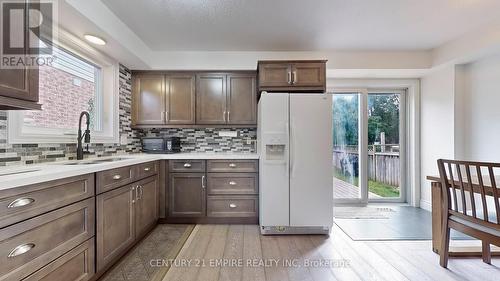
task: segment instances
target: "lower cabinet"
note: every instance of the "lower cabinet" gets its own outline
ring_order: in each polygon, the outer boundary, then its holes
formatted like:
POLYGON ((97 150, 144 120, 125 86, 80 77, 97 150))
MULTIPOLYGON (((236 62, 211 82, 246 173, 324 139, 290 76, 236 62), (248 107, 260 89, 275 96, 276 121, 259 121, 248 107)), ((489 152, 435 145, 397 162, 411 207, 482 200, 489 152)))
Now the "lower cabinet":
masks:
POLYGON ((258 160, 191 160, 187 161, 171 160, 170 165, 168 187, 168 195, 169 201, 167 222, 197 223, 258 223, 258 160), (187 172, 188 168, 192 170, 194 166, 197 172, 187 172))
POLYGON ((174 217, 200 217, 205 216, 206 210, 205 173, 171 173, 169 180, 169 196, 170 200, 169 209, 169 216, 174 217))
POLYGON ((157 222, 158 216, 158 200, 159 184, 157 175, 136 182, 98 195, 96 200, 97 210, 96 254, 97 266, 97 271, 104 269, 109 265, 114 262, 123 254, 157 222))
POLYGON ((43 267, 94 236, 94 198, 90 198, 65 207, 64 207, 5 228, 0 229, 0 280, 22 280, 43 267))
POLYGON ((55 260, 26 278, 22 281, 85 281, 94 276, 95 269, 94 268, 94 257, 95 259, 94 250, 95 241, 93 237, 55 260))
POLYGON ((147 231, 157 222, 159 215, 159 183, 157 177, 151 177, 137 183, 136 190, 137 195, 136 197, 137 199, 135 203, 135 229, 137 237, 141 237, 147 231))
POLYGON ((135 237, 135 216, 134 212, 135 202, 135 185, 128 185, 99 195, 98 194, 96 203, 97 209, 97 230, 96 237, 97 247, 96 251, 97 263, 97 271, 103 268, 128 249, 128 247, 134 243, 135 237))

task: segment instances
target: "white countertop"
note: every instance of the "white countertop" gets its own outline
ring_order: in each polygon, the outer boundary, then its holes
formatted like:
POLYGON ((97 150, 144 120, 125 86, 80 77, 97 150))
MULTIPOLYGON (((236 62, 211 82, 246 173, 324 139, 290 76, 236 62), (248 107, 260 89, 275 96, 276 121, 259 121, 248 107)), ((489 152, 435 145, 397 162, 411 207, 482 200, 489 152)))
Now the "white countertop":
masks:
POLYGON ((132 154, 118 155, 110 157, 90 158, 81 161, 89 161, 98 159, 115 158, 127 158, 119 161, 85 165, 64 165, 75 161, 67 161, 53 162, 36 165, 30 165, 0 168, 0 190, 12 188, 70 177, 97 172, 110 169, 133 165, 156 160, 179 159, 259 159, 258 154, 254 153, 179 153, 175 154, 132 154), (29 171, 31 172, 21 173, 24 171, 29 171))

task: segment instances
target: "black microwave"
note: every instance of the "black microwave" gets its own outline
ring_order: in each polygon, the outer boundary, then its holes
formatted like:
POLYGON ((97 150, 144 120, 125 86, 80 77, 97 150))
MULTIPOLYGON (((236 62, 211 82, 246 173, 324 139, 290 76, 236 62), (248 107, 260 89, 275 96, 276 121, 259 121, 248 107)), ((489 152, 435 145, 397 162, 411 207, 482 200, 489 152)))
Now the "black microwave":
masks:
POLYGON ((177 153, 181 152, 181 143, 179 137, 143 137, 142 140, 142 151, 145 153, 177 153))

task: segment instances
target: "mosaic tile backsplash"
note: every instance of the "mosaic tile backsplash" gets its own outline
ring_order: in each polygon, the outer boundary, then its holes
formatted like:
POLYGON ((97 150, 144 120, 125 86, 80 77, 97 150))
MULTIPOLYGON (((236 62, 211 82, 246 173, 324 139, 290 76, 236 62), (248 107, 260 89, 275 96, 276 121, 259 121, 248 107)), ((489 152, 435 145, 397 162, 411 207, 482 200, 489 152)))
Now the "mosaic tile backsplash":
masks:
POLYGON ((140 136, 155 136, 180 137, 181 142, 182 152, 211 152, 216 153, 220 152, 251 153, 255 153, 256 137, 256 129, 254 128, 223 129, 217 128, 212 128, 190 129, 183 128, 181 129, 163 129, 159 130, 151 129, 145 131, 141 131, 140 136), (238 131, 238 137, 227 137, 219 136, 219 131, 238 131))
MULTIPOLYGON (((119 154, 137 153, 141 151, 140 136, 177 136, 181 138, 182 152, 225 152, 252 153, 256 152, 256 128, 223 129, 213 128, 191 129, 161 129, 135 130, 131 129, 131 71, 120 64, 119 92, 120 96, 119 108, 120 136, 127 135, 127 145, 113 144, 93 144, 89 146, 90 155, 86 153, 85 157, 108 156, 119 154), (218 135, 220 130, 227 131, 238 131, 238 137, 222 137, 218 135)), ((4 166, 25 165, 76 159, 76 140, 74 144, 8 144, 7 132, 8 120, 8 113, 0 110, 0 167, 4 166)))

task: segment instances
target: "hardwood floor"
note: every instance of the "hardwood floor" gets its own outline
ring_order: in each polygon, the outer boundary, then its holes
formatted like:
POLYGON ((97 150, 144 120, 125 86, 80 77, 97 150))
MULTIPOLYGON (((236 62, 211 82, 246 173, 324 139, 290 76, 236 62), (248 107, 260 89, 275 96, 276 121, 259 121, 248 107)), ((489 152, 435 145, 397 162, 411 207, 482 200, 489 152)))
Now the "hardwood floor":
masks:
MULTIPOLYGON (((480 258, 450 258, 448 269, 440 268, 439 263, 439 256, 431 251, 431 241, 353 241, 334 225, 332 236, 261 236, 257 225, 197 225, 177 257, 175 262, 163 280, 274 280, 278 281, 295 280, 349 280, 464 280, 500 280, 500 258, 492 258, 492 265, 484 264, 480 258), (306 265, 312 261, 323 261, 323 265, 306 265)), ((481 245, 474 241, 452 241, 455 246, 481 245)))

